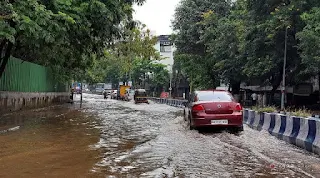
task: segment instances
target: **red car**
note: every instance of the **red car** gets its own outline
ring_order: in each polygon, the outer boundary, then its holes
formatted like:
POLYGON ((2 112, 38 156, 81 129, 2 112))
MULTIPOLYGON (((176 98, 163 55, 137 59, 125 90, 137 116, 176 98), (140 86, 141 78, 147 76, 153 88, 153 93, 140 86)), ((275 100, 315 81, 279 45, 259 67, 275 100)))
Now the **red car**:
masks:
POLYGON ((205 91, 196 91, 192 93, 190 99, 185 104, 184 117, 189 123, 191 129, 197 129, 203 127, 225 127, 229 128, 230 127, 236 129, 236 131, 243 131, 243 117, 242 108, 241 104, 236 102, 232 95, 228 91, 210 90, 205 91))

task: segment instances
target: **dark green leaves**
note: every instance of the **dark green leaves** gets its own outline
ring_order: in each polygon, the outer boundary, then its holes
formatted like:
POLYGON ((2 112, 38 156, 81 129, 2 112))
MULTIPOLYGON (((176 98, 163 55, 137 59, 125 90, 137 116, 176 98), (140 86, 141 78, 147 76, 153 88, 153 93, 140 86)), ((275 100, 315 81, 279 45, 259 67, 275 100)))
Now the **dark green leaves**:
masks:
POLYGON ((145 1, 141 0, 137 1, 123 0, 92 0, 88 1, 78 0, 20 0, 14 1, 4 0, 0 2, 0 42, 12 42, 14 45, 10 54, 23 60, 34 62, 43 65, 57 68, 58 75, 71 77, 83 75, 85 70, 93 66, 95 59, 91 56, 95 55, 97 59, 102 56, 106 48, 109 48, 116 40, 123 39, 126 29, 126 25, 132 22, 133 3, 141 3, 145 1))
POLYGON ((216 81, 224 81, 232 86, 236 83, 245 82, 249 82, 258 79, 259 83, 250 83, 254 85, 271 85, 274 89, 278 88, 282 79, 282 71, 284 52, 285 31, 288 27, 288 50, 286 70, 286 77, 289 83, 303 80, 300 76, 309 78, 319 72, 320 60, 319 62, 320 26, 320 15, 319 11, 320 1, 314 0, 268 1, 270 0, 238 0, 234 3, 217 1, 200 0, 194 1, 188 0, 184 0, 176 10, 175 18, 173 25, 176 31, 175 40, 177 48, 177 52, 175 56, 176 61, 180 64, 183 71, 189 78, 194 87, 206 87, 215 86, 216 81))

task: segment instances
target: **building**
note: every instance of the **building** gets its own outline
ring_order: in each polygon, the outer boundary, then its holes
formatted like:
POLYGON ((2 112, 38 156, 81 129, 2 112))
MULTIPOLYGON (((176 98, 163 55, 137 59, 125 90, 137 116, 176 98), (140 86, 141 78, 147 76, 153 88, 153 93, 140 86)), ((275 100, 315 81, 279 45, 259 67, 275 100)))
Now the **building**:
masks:
POLYGON ((160 56, 162 60, 158 61, 156 61, 167 66, 167 70, 169 71, 170 75, 170 84, 168 88, 166 88, 166 91, 169 91, 170 95, 170 97, 179 98, 185 97, 185 96, 189 94, 189 84, 185 77, 178 77, 178 75, 181 76, 181 71, 173 71, 174 69, 174 53, 176 50, 176 48, 174 44, 171 40, 171 35, 160 35, 159 37, 158 35, 158 40, 155 46, 154 46, 160 54, 160 56))
POLYGON ((167 70, 171 73, 172 73, 172 69, 174 62, 174 54, 173 56, 175 49, 176 49, 174 45, 171 41, 170 38, 172 36, 168 35, 160 35, 159 37, 158 35, 158 40, 155 46, 154 46, 157 51, 159 51, 160 55, 162 60, 161 60, 158 62, 167 66, 167 70))
MULTIPOLYGON (((285 97, 285 104, 291 106, 304 106, 309 109, 313 109, 313 107, 318 107, 319 101, 320 98, 319 93, 319 76, 317 76, 305 81, 306 82, 296 84, 292 86, 286 86, 285 97)), ((240 87, 241 88, 240 97, 244 105, 251 105, 251 95, 253 92, 258 94, 261 98, 260 105, 280 105, 281 101, 281 86, 278 87, 273 94, 272 90, 272 86, 260 86, 261 81, 256 81, 254 80, 249 83, 242 83, 240 87)), ((221 82, 220 86, 216 88, 218 89, 228 90, 229 86, 221 82)))

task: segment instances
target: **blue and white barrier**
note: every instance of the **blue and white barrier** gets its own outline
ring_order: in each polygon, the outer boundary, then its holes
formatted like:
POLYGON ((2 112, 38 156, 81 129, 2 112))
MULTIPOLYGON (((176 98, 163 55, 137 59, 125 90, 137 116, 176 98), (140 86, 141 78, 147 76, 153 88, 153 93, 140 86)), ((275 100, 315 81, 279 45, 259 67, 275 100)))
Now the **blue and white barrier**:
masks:
POLYGON ((317 118, 319 119, 320 117, 320 115, 312 115, 312 117, 317 118))
POLYGON ((250 127, 259 130, 266 130, 272 135, 276 137, 289 143, 293 144, 309 151, 320 155, 320 120, 312 117, 308 118, 304 118, 274 113, 259 113, 255 111, 245 109, 243 114, 244 118, 244 122, 250 127))
POLYGON ((162 98, 149 98, 149 100, 150 100, 157 103, 170 105, 170 106, 183 108, 184 107, 183 103, 187 101, 185 100, 172 99, 162 98))
MULTIPOLYGON (((252 110, 244 109, 243 114, 243 122, 253 129, 259 130, 266 130, 272 135, 276 137, 289 143, 293 144, 316 154, 320 155, 320 119, 315 116, 308 118, 304 118, 293 116, 289 116, 281 114, 275 113, 260 113, 252 110)), ((160 98, 148 98, 157 103, 166 104, 171 106, 183 108, 184 107, 183 103, 187 100, 168 99, 160 98)))

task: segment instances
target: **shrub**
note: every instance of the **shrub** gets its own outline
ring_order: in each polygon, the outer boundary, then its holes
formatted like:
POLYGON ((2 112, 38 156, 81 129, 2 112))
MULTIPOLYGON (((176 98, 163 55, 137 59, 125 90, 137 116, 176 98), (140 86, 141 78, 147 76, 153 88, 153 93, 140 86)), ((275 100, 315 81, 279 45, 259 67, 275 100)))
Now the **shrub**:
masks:
POLYGON ((312 115, 310 111, 306 109, 294 109, 296 110, 291 110, 287 111, 287 115, 293 116, 302 117, 306 118, 311 116, 312 115))
POLYGON ((275 106, 271 106, 261 107, 255 106, 253 107, 252 108, 252 109, 260 113, 262 112, 271 113, 278 112, 277 108, 275 106))
MULTIPOLYGON (((310 111, 306 109, 295 109, 287 108, 285 112, 283 113, 290 116, 293 116, 302 117, 306 118, 311 116, 312 115, 310 111)), ((258 106, 253 106, 251 109, 260 113, 262 112, 271 113, 279 113, 277 107, 273 106, 260 107, 258 106)))

